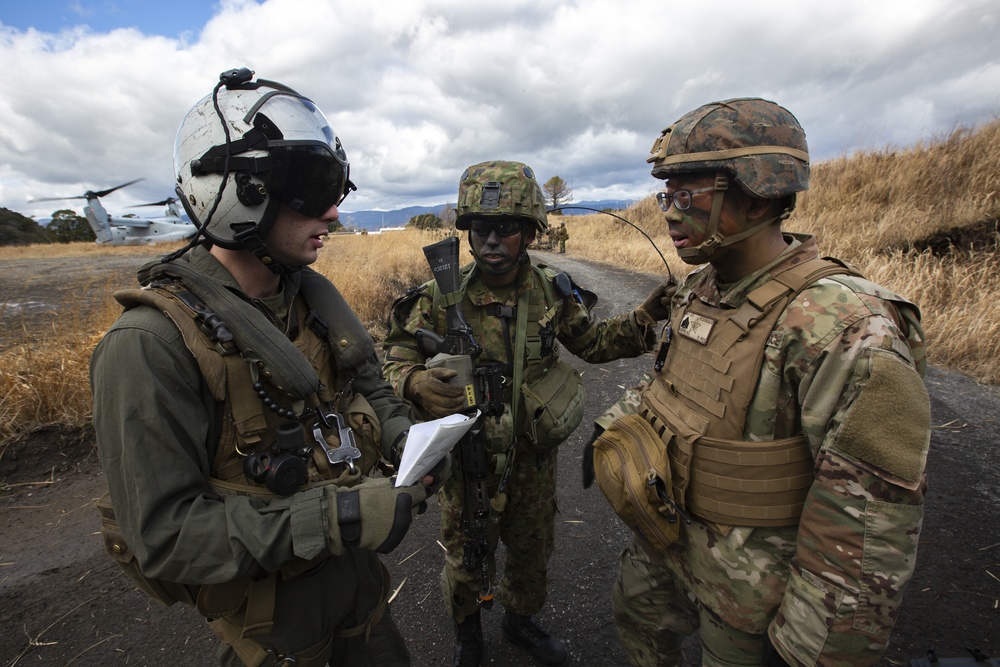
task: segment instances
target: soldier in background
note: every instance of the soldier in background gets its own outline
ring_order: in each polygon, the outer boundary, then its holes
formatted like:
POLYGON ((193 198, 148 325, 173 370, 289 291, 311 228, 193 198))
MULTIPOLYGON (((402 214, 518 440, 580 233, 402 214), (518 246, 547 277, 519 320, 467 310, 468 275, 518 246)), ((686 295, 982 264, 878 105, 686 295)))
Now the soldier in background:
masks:
MULTIPOLYGON (((599 420, 585 457, 584 484, 594 475, 612 504, 622 488, 609 454, 617 445, 656 450, 656 498, 643 501, 662 519, 635 526, 613 587, 613 612, 619 635, 632 665, 680 665, 682 639, 699 628, 705 665, 871 665, 885 652, 902 596, 914 568, 923 510, 931 409, 924 385, 925 343, 916 306, 862 277, 842 262, 819 258, 814 237, 782 232, 781 223, 793 209, 796 194, 808 188, 809 166, 805 134, 793 115, 773 102, 749 97, 708 104, 688 113, 662 133, 652 148, 653 175, 667 182, 657 197, 679 256, 689 264, 709 263, 691 273, 672 297, 670 315, 649 377, 599 420)), ((642 503, 618 503, 619 513, 632 522, 642 503)))
POLYGON ((583 396, 579 373, 559 359, 560 344, 573 354, 593 364, 647 352, 655 339, 656 321, 664 315, 666 283, 652 292, 644 303, 631 312, 598 322, 591 313, 597 296, 531 262, 525 248, 548 228, 542 192, 530 167, 518 162, 492 161, 470 166, 459 180, 457 228, 468 231, 474 262, 462 268, 463 281, 458 292, 444 295, 433 280, 404 295, 393 307, 384 370, 398 393, 414 403, 424 418, 440 418, 465 408, 464 388, 448 384, 455 370, 426 367, 428 354, 417 344, 416 331, 422 328, 446 334, 445 303, 459 303, 483 351, 476 361, 478 368, 491 367, 503 376, 503 415, 485 418, 489 497, 493 512, 487 533, 489 580, 484 590, 481 573, 463 568, 464 549, 470 538, 462 530, 463 507, 467 504, 461 457, 456 455, 452 481, 438 494, 441 510, 442 541, 447 550, 442 582, 445 604, 456 625, 455 666, 480 665, 483 652, 481 605, 492 596, 496 546, 501 539, 506 547, 506 561, 496 597, 504 609, 502 627, 505 637, 546 665, 562 665, 568 657, 562 643, 539 627, 532 617, 542 610, 547 594, 547 564, 554 548, 557 447, 574 431, 582 416, 583 396))
POLYGON ((566 242, 569 237, 568 231, 565 225, 565 222, 561 222, 557 231, 558 242, 559 244, 559 253, 565 253, 566 249, 566 242))

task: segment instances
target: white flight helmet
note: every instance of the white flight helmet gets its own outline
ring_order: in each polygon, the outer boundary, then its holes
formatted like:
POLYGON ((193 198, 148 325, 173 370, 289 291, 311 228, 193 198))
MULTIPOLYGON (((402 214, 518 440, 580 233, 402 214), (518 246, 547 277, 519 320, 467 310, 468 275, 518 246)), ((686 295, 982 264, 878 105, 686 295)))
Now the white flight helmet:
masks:
POLYGON ((308 217, 319 217, 356 188, 349 178, 349 162, 340 141, 315 103, 280 83, 264 80, 252 81, 253 71, 242 68, 221 73, 217 87, 190 110, 177 131, 174 150, 174 165, 178 195, 191 219, 211 242, 227 249, 249 249, 271 268, 279 272, 286 270, 271 258, 264 241, 282 204, 308 217))

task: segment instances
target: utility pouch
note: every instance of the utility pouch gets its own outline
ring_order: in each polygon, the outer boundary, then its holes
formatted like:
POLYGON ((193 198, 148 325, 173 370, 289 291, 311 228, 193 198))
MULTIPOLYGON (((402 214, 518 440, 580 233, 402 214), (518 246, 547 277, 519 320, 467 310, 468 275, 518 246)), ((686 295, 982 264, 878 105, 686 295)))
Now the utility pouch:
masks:
POLYGON ((557 362, 535 380, 523 383, 521 387, 521 397, 523 408, 520 412, 522 416, 518 421, 524 424, 519 430, 526 438, 533 450, 540 452, 547 452, 555 448, 570 436, 582 420, 584 404, 584 387, 579 373, 571 366, 563 362, 557 362))
POLYGON ((200 586, 191 586, 147 577, 141 572, 133 551, 125 543, 112 507, 109 493, 105 492, 96 504, 101 516, 101 532, 105 552, 118 563, 122 570, 135 585, 150 597, 163 604, 169 606, 179 602, 194 606, 200 586))
POLYGON ((597 484, 613 509, 632 531, 657 548, 665 549, 679 538, 681 521, 691 522, 679 507, 674 497, 667 449, 674 435, 666 428, 661 435, 640 415, 632 413, 617 419, 594 442, 594 468, 597 484))

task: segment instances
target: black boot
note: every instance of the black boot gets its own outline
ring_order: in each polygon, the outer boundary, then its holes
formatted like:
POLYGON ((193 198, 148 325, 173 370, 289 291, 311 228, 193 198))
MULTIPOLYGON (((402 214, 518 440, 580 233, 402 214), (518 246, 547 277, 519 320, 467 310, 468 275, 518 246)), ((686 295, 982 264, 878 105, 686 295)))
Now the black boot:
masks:
POLYGON ((452 667, 480 667, 483 650, 483 638, 480 611, 478 610, 473 614, 467 617, 460 623, 456 623, 456 640, 452 667))
POLYGON ((538 662, 549 667, 556 667, 565 663, 567 659, 567 653, 561 642, 547 633, 536 625, 530 616, 518 615, 506 610, 502 622, 502 629, 506 638, 513 643, 527 650, 538 662))

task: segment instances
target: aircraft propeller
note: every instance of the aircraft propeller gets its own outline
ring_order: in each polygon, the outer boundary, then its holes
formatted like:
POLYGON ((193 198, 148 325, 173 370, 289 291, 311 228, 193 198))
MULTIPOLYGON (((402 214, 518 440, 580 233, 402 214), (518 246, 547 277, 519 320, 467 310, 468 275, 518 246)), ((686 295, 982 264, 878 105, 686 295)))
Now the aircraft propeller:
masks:
POLYGON ((140 178, 100 191, 94 191, 88 190, 85 194, 81 195, 64 197, 46 198, 34 199, 28 200, 28 203, 50 201, 56 201, 72 199, 84 199, 88 200, 103 197, 121 188, 131 185, 144 179, 140 178))
POLYGON ((168 205, 179 201, 174 197, 169 197, 165 199, 158 202, 148 203, 129 206, 132 207, 160 206, 168 205))

